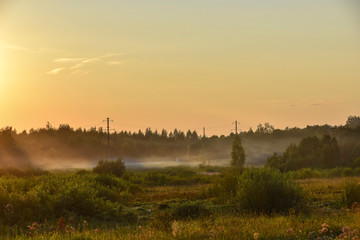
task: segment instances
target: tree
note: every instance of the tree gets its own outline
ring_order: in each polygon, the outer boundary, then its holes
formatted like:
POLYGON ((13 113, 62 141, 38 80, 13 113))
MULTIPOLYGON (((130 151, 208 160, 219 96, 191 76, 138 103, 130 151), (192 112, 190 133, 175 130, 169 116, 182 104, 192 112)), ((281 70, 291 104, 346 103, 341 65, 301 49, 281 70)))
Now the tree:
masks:
POLYGON ((231 161, 231 165, 235 167, 239 167, 243 168, 245 163, 246 158, 245 156, 245 152, 240 139, 239 135, 235 135, 232 145, 232 150, 231 155, 232 159, 231 161))
POLYGON ((346 123, 346 126, 350 128, 355 129, 360 127, 360 117, 356 116, 349 116, 346 123))

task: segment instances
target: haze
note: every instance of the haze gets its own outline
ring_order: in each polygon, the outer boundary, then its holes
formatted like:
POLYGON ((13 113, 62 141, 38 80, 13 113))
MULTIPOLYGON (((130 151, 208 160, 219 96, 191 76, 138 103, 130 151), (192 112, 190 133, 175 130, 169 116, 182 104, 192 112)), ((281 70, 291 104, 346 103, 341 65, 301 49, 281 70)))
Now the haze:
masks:
POLYGON ((255 128, 259 122, 269 122, 277 128, 322 124, 341 125, 349 115, 360 115, 359 75, 360 49, 359 6, 355 1, 345 0, 292 1, 278 0, 241 1, 225 0, 210 0, 96 1, 83 0, 71 1, 54 1, 2 0, 0 6, 0 126, 13 126, 19 130, 44 127, 47 121, 55 125, 67 123, 74 127, 104 126, 102 120, 108 116, 115 120, 112 126, 115 130, 162 129, 189 129, 201 131, 203 127, 207 127, 207 134, 230 134, 233 120, 239 120, 241 129, 255 128))

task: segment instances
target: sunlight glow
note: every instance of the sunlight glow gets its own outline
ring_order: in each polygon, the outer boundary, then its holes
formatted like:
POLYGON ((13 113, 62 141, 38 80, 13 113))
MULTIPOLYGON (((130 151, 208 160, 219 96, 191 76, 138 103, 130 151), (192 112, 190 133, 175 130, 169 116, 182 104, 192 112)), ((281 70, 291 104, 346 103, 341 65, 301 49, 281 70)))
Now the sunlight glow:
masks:
POLYGON ((5 80, 4 65, 5 63, 4 58, 4 54, 2 49, 0 47, 0 94, 1 94, 3 89, 5 80))

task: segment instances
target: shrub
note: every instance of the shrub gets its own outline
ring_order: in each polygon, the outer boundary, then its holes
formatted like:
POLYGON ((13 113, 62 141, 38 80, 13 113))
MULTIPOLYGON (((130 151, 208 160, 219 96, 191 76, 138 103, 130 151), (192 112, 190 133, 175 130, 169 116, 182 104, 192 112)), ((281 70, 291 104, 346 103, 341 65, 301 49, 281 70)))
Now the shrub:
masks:
POLYGON ((159 172, 160 171, 153 170, 151 171, 146 172, 144 178, 146 185, 150 186, 161 185, 165 185, 168 181, 168 179, 166 175, 159 172))
POLYGON ((122 160, 123 159, 117 159, 116 161, 102 160, 100 160, 98 164, 93 170, 94 173, 109 173, 114 175, 118 177, 121 177, 125 172, 126 171, 125 166, 122 160))
POLYGON ((356 176, 360 176, 360 167, 357 167, 355 170, 355 174, 356 176))
POLYGON ((336 177, 340 177, 342 172, 342 169, 337 167, 338 168, 334 168, 329 171, 327 175, 327 177, 333 178, 336 177))
POLYGON ((211 212, 211 207, 210 203, 199 201, 190 201, 182 203, 177 203, 171 206, 171 209, 170 214, 173 218, 178 219, 189 219, 189 218, 193 219, 197 218, 201 216, 208 216, 211 212))
POLYGON ((288 212, 289 209, 301 210, 306 204, 306 198, 303 190, 300 185, 294 182, 284 174, 281 173, 277 170, 269 168, 261 168, 257 169, 253 168, 244 171, 238 181, 236 201, 239 205, 241 209, 253 212, 270 214, 271 213, 283 213, 288 212))
POLYGON ((122 191, 123 190, 126 188, 126 183, 124 183, 121 179, 117 178, 114 176, 110 174, 108 174, 102 173, 104 174, 99 174, 94 178, 96 182, 100 184, 101 185, 111 188, 117 188, 122 191))
POLYGON ((347 181, 344 186, 344 190, 343 199, 345 205, 350 207, 354 202, 360 202, 360 184, 355 181, 347 181))
POLYGON ((341 173, 342 176, 345 177, 352 176, 353 174, 353 170, 350 168, 344 168, 341 173))

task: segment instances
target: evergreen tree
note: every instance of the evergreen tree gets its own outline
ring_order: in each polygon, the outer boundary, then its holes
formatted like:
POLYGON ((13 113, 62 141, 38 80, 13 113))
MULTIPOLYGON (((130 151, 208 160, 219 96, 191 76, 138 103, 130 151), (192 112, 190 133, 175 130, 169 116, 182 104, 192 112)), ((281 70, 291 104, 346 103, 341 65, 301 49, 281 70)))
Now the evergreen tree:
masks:
POLYGON ((232 145, 232 150, 231 155, 232 159, 231 161, 231 165, 235 167, 239 167, 243 168, 245 163, 245 152, 240 139, 239 135, 235 135, 232 145))

